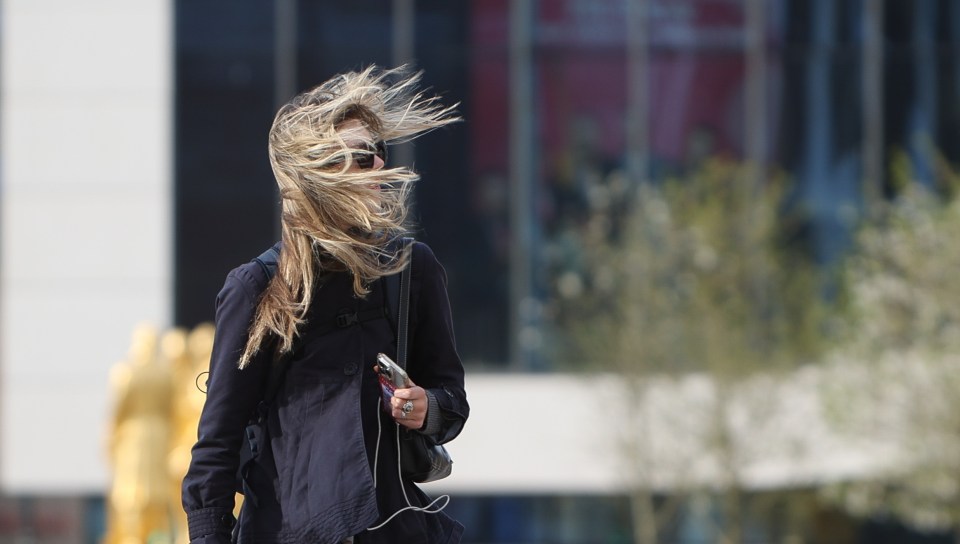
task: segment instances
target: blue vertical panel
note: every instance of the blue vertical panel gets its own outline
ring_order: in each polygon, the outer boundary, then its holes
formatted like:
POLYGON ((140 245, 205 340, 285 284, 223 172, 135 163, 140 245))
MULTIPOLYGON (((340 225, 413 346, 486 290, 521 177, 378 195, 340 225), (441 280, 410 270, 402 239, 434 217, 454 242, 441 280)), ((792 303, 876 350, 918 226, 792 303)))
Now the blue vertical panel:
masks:
POLYGON ((488 535, 492 543, 501 543, 520 542, 528 540, 532 542, 541 540, 535 540, 534 527, 540 524, 540 520, 531 515, 530 499, 519 497, 504 497, 491 499, 490 512, 491 516, 490 523, 491 531, 488 535))
POLYGON ((914 180, 929 186, 934 182, 934 165, 936 149, 935 129, 938 110, 937 85, 936 17, 936 0, 915 0, 911 3, 912 9, 911 48, 912 80, 914 85, 913 100, 907 107, 909 114, 907 125, 907 145, 912 161, 914 180))
POLYGON ((802 58, 792 67, 799 70, 803 88, 802 103, 785 103, 784 108, 800 108, 801 120, 798 127, 802 135, 796 142, 800 147, 795 167, 797 182, 798 206, 808 225, 808 240, 815 255, 824 263, 837 259, 847 245, 861 196, 860 183, 861 148, 860 143, 859 79, 860 75, 859 45, 850 39, 856 28, 854 4, 838 4, 829 0, 814 0, 807 4, 806 36, 800 39, 802 58))
POLYGON ((227 270, 257 255, 274 240, 276 189, 266 152, 268 132, 275 112, 273 62, 273 2, 234 2, 230 0, 177 0, 175 23, 175 193, 175 295, 174 324, 190 327, 213 318, 213 302, 227 270))
POLYGON ((83 540, 86 543, 94 543, 99 542, 106 531, 106 500, 101 497, 85 498, 83 540))

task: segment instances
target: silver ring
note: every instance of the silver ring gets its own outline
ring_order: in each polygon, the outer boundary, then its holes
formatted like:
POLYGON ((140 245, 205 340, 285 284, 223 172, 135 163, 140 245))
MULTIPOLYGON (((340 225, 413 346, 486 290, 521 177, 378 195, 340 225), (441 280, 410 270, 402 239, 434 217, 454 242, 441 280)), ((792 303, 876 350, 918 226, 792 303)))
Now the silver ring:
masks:
POLYGON ((404 415, 408 414, 412 412, 414 408, 413 402, 411 400, 407 400, 403 405, 402 407, 402 411, 404 415))

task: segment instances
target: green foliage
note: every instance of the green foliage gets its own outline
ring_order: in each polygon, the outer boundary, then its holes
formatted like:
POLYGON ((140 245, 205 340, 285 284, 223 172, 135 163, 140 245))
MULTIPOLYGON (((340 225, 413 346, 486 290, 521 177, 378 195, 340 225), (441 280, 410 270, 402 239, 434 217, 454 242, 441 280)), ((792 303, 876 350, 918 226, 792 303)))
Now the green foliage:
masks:
POLYGON ((847 329, 849 347, 868 359, 882 353, 920 349, 933 353, 958 352, 960 348, 960 284, 955 277, 960 267, 960 253, 955 242, 960 238, 960 199, 945 198, 918 184, 909 184, 893 201, 878 204, 858 234, 856 249, 851 256, 845 273, 855 320, 847 329))
POLYGON ((577 247, 580 251, 555 273, 557 295, 551 308, 557 333, 555 360, 572 367, 587 362, 604 369, 643 374, 707 371, 714 375, 730 377, 760 371, 791 367, 815 357, 823 348, 823 335, 818 327, 824 313, 814 268, 800 252, 784 246, 782 232, 783 179, 775 178, 753 187, 744 166, 713 160, 688 178, 667 181, 661 185, 644 184, 629 190, 626 181, 614 176, 594 192, 607 192, 580 226, 565 233, 565 247, 577 247))
MULTIPOLYGON (((823 397, 835 427, 848 435, 896 448, 893 466, 885 474, 874 474, 871 478, 831 486, 823 493, 854 513, 863 516, 891 515, 922 530, 940 530, 960 527, 960 283, 956 278, 960 265, 960 202, 956 190, 955 176, 946 175, 931 187, 901 180, 896 198, 876 203, 865 217, 845 271, 851 309, 839 353, 823 397)), ((896 162, 894 172, 909 177, 909 161, 896 162)))

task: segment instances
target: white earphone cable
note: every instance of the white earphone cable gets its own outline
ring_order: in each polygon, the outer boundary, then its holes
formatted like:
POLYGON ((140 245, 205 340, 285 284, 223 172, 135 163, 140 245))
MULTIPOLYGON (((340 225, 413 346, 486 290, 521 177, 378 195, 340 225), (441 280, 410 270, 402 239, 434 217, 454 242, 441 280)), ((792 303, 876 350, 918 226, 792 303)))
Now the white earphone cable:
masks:
MULTIPOLYGON (((399 423, 395 423, 396 427, 397 465, 397 473, 402 493, 407 506, 400 509, 392 514, 383 522, 375 526, 368 528, 367 531, 373 531, 382 528, 402 512, 410 510, 422 512, 426 514, 436 514, 441 512, 450 502, 450 496, 447 494, 441 495, 423 507, 413 506, 408 497, 402 477, 400 437, 400 427, 399 423), (431 509, 441 501, 444 501, 442 505, 435 509, 431 509)), ((379 455, 380 441, 382 433, 382 428, 380 403, 380 399, 377 399, 378 405, 377 413, 378 431, 373 468, 374 487, 377 488, 377 479, 379 455)))

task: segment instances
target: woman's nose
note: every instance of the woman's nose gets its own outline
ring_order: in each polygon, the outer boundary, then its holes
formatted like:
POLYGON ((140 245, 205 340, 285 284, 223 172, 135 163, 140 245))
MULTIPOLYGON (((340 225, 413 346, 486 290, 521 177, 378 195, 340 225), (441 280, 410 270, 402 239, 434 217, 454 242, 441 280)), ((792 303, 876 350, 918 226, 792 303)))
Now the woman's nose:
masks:
POLYGON ((379 170, 385 167, 385 163, 381 157, 377 155, 374 155, 374 160, 372 168, 374 170, 379 170))

